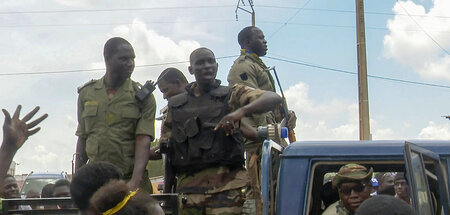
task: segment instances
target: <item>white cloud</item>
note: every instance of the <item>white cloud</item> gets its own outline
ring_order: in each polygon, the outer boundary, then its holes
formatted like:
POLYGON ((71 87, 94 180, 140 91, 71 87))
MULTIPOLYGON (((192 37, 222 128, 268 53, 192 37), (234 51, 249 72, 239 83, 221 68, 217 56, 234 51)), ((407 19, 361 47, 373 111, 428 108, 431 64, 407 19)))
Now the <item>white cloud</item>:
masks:
POLYGON ((450 1, 446 0, 437 0, 433 1, 433 7, 427 12, 423 6, 408 0, 409 1, 398 1, 394 6, 393 10, 396 14, 393 19, 388 20, 387 25, 390 33, 384 37, 384 55, 388 58, 394 59, 403 65, 412 69, 426 79, 434 80, 438 80, 442 79, 450 81, 450 57, 439 46, 448 51, 450 50, 450 34, 447 33, 450 31, 450 19, 442 18, 442 16, 450 16, 450 1), (419 29, 423 28, 432 39, 419 29), (407 16, 405 10, 413 17, 407 16))
POLYGON ((309 87, 306 83, 300 82, 286 90, 285 95, 290 109, 295 111, 298 118, 295 131, 298 140, 343 140, 358 139, 358 110, 356 104, 342 102, 336 99, 321 103, 318 103, 309 97, 309 87))
POLYGON ((440 125, 432 121, 429 121, 427 127, 426 127, 421 130, 418 136, 418 138, 423 139, 433 139, 450 140, 450 123, 448 123, 440 125))

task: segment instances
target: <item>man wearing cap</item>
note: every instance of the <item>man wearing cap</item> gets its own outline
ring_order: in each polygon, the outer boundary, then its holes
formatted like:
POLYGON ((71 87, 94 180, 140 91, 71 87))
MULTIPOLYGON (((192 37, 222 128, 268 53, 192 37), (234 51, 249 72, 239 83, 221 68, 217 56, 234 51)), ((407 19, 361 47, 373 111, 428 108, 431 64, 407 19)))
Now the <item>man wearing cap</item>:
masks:
POLYGON ((356 164, 352 163, 343 166, 340 168, 337 174, 334 178, 332 184, 334 188, 337 188, 339 195, 340 199, 333 209, 334 204, 327 208, 327 209, 323 214, 330 215, 328 214, 347 215, 353 215, 355 211, 362 203, 366 199, 370 198, 370 194, 372 186, 371 180, 373 172, 372 168, 368 171, 366 167, 356 164))
POLYGON ((409 187, 408 183, 405 177, 403 172, 399 172, 395 175, 394 180, 394 185, 395 193, 395 197, 399 198, 403 200, 410 205, 411 205, 411 201, 409 187))

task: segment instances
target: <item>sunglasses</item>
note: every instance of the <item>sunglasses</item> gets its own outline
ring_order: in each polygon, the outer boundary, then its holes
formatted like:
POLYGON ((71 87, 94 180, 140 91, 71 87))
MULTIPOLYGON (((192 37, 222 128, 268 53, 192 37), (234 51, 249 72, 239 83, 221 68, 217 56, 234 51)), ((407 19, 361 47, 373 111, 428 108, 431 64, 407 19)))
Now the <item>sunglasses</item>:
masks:
POLYGON ((367 184, 358 184, 358 185, 351 187, 347 187, 342 189, 341 187, 339 190, 340 192, 345 195, 350 195, 352 191, 352 190, 358 193, 362 192, 365 189, 366 185, 367 184))

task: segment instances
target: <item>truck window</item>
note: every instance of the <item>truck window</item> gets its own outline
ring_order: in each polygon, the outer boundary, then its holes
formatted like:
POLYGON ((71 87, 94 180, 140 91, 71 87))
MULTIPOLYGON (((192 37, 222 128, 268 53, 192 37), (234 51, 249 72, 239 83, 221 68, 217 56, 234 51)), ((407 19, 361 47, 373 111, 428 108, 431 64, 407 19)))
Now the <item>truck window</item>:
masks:
POLYGON ((409 180, 412 187, 411 197, 414 203, 414 205, 419 214, 447 214, 449 211, 449 205, 447 173, 445 169, 445 165, 441 163, 438 155, 432 152, 411 143, 405 142, 405 155, 406 165, 409 172, 409 180))
POLYGON ((396 160, 389 161, 359 160, 348 160, 346 161, 336 161, 332 162, 328 161, 318 161, 313 164, 311 175, 309 180, 307 202, 308 208, 306 214, 314 215, 321 214, 331 205, 339 200, 339 197, 337 189, 333 188, 331 183, 334 176, 338 171, 341 166, 350 163, 356 163, 364 166, 369 169, 373 167, 374 174, 381 172, 403 172, 406 170, 404 161, 396 160))

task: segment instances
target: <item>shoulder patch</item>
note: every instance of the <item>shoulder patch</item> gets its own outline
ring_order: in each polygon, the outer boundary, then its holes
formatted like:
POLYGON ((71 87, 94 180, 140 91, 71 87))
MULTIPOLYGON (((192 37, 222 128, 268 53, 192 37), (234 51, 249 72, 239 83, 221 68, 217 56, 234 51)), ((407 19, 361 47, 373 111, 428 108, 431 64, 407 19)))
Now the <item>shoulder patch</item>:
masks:
POLYGON ((77 92, 80 93, 81 90, 87 86, 94 84, 97 80, 95 79, 93 79, 89 81, 83 85, 77 88, 77 92))
POLYGON ((245 81, 249 79, 248 78, 247 73, 244 73, 240 74, 240 76, 241 80, 245 81))

